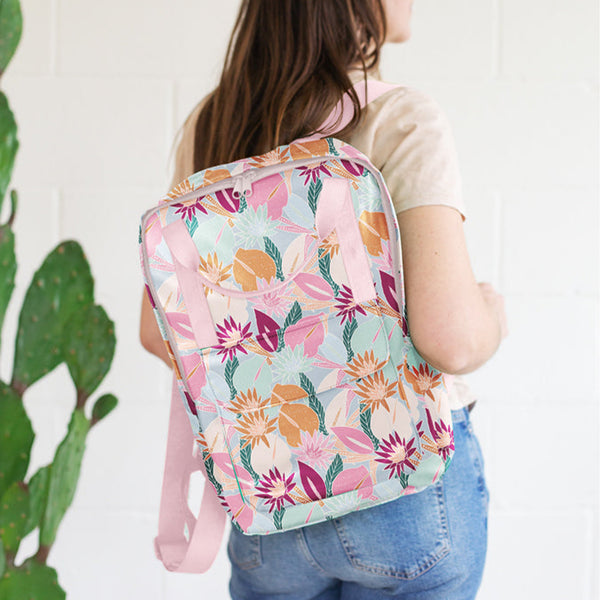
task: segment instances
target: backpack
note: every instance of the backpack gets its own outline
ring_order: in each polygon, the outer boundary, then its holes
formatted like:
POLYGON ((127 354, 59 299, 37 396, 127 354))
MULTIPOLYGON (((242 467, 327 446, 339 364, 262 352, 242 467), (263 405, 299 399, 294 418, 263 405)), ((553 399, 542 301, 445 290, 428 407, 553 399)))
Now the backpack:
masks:
MULTIPOLYGON (((214 560, 228 515, 234 527, 247 534, 271 534, 316 523, 420 491, 438 480, 446 470, 454 450, 451 415, 447 398, 448 378, 425 361, 412 344, 406 320, 398 224, 382 175, 359 150, 333 137, 312 136, 256 156, 201 171, 186 179, 143 216, 140 233, 141 259, 148 296, 173 363, 174 384, 156 553, 170 571, 204 572, 214 560), (190 473, 201 469, 207 478, 198 521, 186 504, 190 473)), ((342 129, 351 119, 352 106, 347 96, 320 130, 342 129)), ((394 87, 387 83, 370 81, 355 88, 363 106, 394 87)))

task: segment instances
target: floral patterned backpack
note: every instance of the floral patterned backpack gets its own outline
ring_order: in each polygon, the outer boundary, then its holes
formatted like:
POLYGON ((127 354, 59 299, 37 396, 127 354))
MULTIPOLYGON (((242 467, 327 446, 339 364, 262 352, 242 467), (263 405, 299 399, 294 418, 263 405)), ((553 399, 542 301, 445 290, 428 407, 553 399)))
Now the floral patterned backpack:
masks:
MULTIPOLYGON (((170 571, 205 572, 215 557, 228 513, 233 525, 247 534, 269 534, 313 524, 422 490, 442 477, 454 451, 446 377, 424 361, 411 343, 406 322, 398 225, 386 186, 379 171, 355 148, 334 138, 313 136, 257 156, 198 172, 180 184, 142 218, 140 238, 142 263, 148 295, 173 362, 175 378, 156 553, 170 571), (190 472, 204 470, 207 480, 198 521, 186 505, 190 472)), ((355 87, 363 105, 393 88, 388 84, 372 81, 355 87)), ((352 107, 348 97, 321 128, 327 133, 335 123, 340 130, 351 119, 352 107)))

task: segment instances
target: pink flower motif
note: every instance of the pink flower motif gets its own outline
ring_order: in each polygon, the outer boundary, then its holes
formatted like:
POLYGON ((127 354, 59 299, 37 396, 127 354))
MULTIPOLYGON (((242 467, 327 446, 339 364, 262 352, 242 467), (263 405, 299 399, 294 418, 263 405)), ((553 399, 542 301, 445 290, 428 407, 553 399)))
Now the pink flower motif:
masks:
POLYGON ((257 497, 265 499, 267 504, 270 505, 269 512, 281 510, 285 502, 291 504, 295 503, 289 494, 294 489, 295 485, 293 482, 293 473, 286 477, 285 473, 281 474, 275 466, 259 483, 255 488, 260 492, 257 497))
POLYGON ((433 422, 429 409, 426 409, 427 419, 431 433, 434 437, 434 441, 437 448, 438 453, 442 458, 445 461, 455 449, 453 431, 451 425, 448 425, 441 420, 433 422))
POLYGON ((317 430, 313 433, 301 431, 301 442, 299 447, 293 450, 296 455, 298 460, 310 465, 316 469, 325 467, 329 464, 335 443, 335 439, 326 436, 317 430))
POLYGON ((219 343, 216 347, 218 350, 218 355, 222 355, 222 363, 227 359, 232 359, 235 355, 237 351, 247 354, 246 349, 240 344, 245 340, 251 336, 249 323, 244 327, 234 321, 233 317, 224 319, 223 325, 216 325, 216 332, 219 343))
POLYGON ((417 450, 413 447, 414 437, 407 442, 404 438, 401 438, 397 432, 392 432, 388 438, 381 441, 379 449, 375 454, 379 457, 374 460, 385 465, 384 470, 389 470, 389 474, 390 480, 394 475, 399 477, 401 473, 408 469, 416 470, 410 459, 410 458, 417 450))
MULTIPOLYGON (((274 291, 266 291, 252 298, 252 303, 254 308, 273 317, 287 316, 292 302, 287 294, 288 288, 287 286, 283 289, 278 289, 274 291)), ((273 283, 267 282, 263 279, 257 278, 257 282, 258 290, 268 289, 273 283)))
POLYGON ((360 305, 358 305, 353 298, 352 291, 346 285, 342 285, 339 291, 339 295, 336 298, 337 303, 334 307, 339 311, 335 314, 342 317, 341 323, 343 324, 345 319, 347 318, 350 323, 353 319, 357 311, 365 316, 366 312, 360 305))
POLYGON ((205 214, 209 214, 206 209, 201 202, 201 198, 197 198, 195 203, 191 204, 185 203, 178 203, 173 205, 175 209, 175 214, 179 214, 183 215, 185 219, 191 220, 194 216, 197 210, 205 214))
POLYGON ((331 176, 330 172, 325 165, 321 164, 314 167, 299 167, 299 172, 301 176, 305 177, 304 185, 308 185, 309 181, 316 182, 319 178, 321 174, 327 176, 331 176))

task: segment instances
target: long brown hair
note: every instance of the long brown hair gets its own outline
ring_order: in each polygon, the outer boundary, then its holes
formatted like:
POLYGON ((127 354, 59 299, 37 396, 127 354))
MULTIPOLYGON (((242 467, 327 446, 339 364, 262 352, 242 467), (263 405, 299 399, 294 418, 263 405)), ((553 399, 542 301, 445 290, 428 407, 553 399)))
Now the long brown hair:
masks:
POLYGON ((194 148, 194 171, 264 152, 314 132, 347 90, 354 105, 354 118, 344 131, 349 132, 361 119, 361 108, 348 73, 351 68, 361 68, 366 78, 367 71, 377 66, 385 34, 385 20, 382 0, 243 0, 230 40, 219 85, 206 99, 196 122, 194 148))

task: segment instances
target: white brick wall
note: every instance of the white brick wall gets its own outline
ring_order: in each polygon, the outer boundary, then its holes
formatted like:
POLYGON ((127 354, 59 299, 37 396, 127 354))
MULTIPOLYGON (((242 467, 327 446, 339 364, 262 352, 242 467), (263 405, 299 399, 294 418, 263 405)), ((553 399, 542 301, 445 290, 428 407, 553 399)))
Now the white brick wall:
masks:
MULTIPOLYGON (((421 88, 435 96, 452 121, 461 163, 469 218, 465 227, 477 278, 492 281, 505 293, 511 334, 495 358, 468 379, 481 399, 474 416, 484 451, 492 496, 489 555, 481 600, 590 600, 598 598, 598 218, 598 4, 593 0, 455 0, 449 3, 421 0, 415 2, 413 40, 407 45, 385 48, 382 71, 386 78, 421 88)), ((120 408, 90 435, 76 501, 65 519, 50 559, 70 600, 103 600, 108 597, 171 600, 226 598, 228 564, 223 551, 209 575, 197 577, 166 574, 153 557, 151 541, 155 532, 167 419, 168 372, 138 346, 137 333, 140 290, 136 243, 139 215, 166 189, 172 139, 187 113, 214 82, 238 4, 235 0, 210 1, 158 0, 147 4, 129 0, 24 0, 25 32, 17 55, 2 83, 19 122, 21 147, 13 183, 22 197, 16 226, 19 264, 18 286, 3 335, 2 375, 9 373, 17 309, 31 275, 50 248, 61 238, 76 237, 83 243, 96 278, 97 297, 117 323, 118 346, 114 366, 102 389, 117 393, 120 408)), ((38 435, 32 456, 36 467, 50 459, 55 442, 63 436, 73 391, 63 368, 30 390, 26 401, 38 435)))

